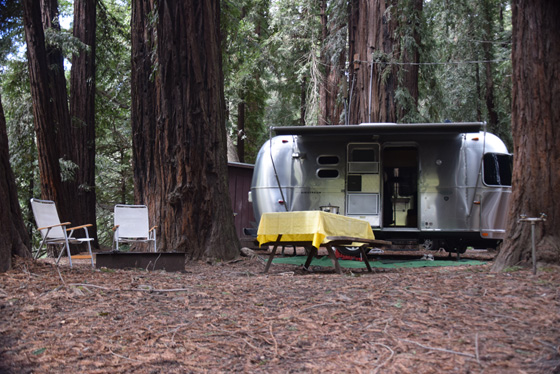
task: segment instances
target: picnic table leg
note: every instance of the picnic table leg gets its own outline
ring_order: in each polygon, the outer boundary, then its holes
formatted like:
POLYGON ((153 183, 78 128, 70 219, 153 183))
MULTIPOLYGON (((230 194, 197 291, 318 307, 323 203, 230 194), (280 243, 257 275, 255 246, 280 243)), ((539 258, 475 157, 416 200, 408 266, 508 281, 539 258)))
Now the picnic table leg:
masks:
POLYGON ((335 268, 335 270, 338 274, 342 274, 342 272, 336 256, 333 249, 331 244, 327 243, 325 245, 327 249, 328 253, 329 256, 335 268))
POLYGON ((270 255, 267 263, 264 270, 264 273, 267 273, 271 265, 273 259, 275 255, 277 249, 280 244, 280 239, 281 241, 282 234, 279 234, 276 241, 274 244, 272 251, 270 255))
POLYGON ((365 250, 368 246, 367 244, 365 245, 360 246, 360 248, 362 255, 363 261, 364 261, 369 272, 372 272, 372 269, 370 265, 368 260, 366 251, 365 250))
POLYGON ((308 248, 306 246, 306 249, 308 249, 308 256, 305 263, 304 268, 306 270, 308 270, 311 262, 313 258, 317 253, 317 248, 316 248, 312 246, 308 248))

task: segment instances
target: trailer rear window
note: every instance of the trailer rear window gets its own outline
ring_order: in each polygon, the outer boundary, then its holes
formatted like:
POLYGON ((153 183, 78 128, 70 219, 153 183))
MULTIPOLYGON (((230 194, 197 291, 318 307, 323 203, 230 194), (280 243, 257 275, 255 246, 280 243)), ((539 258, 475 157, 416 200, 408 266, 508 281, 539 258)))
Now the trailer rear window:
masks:
POLYGON ((484 184, 492 186, 511 186, 512 176, 512 156, 507 154, 487 153, 483 157, 484 175, 484 184))

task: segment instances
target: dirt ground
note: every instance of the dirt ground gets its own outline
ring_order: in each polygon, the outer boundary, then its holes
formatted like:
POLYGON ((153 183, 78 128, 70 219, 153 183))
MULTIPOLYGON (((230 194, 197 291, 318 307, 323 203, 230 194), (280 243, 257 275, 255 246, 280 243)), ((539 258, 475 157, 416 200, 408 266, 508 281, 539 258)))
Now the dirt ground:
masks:
POLYGON ((92 269, 86 260, 75 260, 73 269, 63 262, 58 268, 49 261, 17 260, 13 270, 0 275, 0 373, 224 373, 228 372, 267 373, 560 373, 560 269, 552 266, 541 267, 535 277, 529 269, 516 268, 504 273, 490 273, 490 265, 377 270, 373 272, 345 269, 343 275, 335 274, 332 268, 316 268, 309 272, 292 265, 272 265, 269 274, 263 274, 265 254, 228 263, 187 262, 185 273, 169 273, 164 271, 92 269))

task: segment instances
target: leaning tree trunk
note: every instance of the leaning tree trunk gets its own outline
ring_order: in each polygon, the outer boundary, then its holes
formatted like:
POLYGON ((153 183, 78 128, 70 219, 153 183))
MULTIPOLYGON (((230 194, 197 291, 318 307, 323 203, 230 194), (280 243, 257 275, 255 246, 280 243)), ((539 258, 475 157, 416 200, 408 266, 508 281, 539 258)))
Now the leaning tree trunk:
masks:
POLYGON ((547 221, 536 226, 537 260, 560 263, 560 105, 560 34, 557 27, 560 16, 560 3, 552 1, 514 0, 512 6, 513 41, 512 45, 513 77, 512 125, 514 144, 514 165, 512 203, 508 218, 507 236, 493 266, 493 270, 501 270, 506 267, 531 260, 531 225, 516 222, 522 213, 535 218, 541 213, 547 214, 547 221))
POLYGON ((12 255, 17 255, 21 257, 29 257, 31 247, 29 237, 24 224, 19 204, 15 179, 9 162, 8 141, 5 118, 0 97, 0 205, 2 208, 0 210, 0 272, 5 272, 11 268, 12 255))
MULTIPOLYGON (((152 104, 155 108, 155 148, 144 155, 135 150, 135 182, 142 184, 141 198, 149 207, 151 217, 158 226, 158 250, 186 252, 193 259, 208 257, 227 259, 235 258, 239 251, 239 244, 233 223, 233 215, 228 191, 226 149, 225 109, 221 63, 219 24, 219 0, 195 1, 162 0, 157 4, 157 39, 155 79, 156 95, 152 104), (145 168, 153 162, 154 170, 145 168)), ((142 35, 150 31, 146 12, 142 15, 144 2, 138 0, 133 2, 133 34, 142 35)), ((137 40, 133 47, 133 71, 150 64, 143 59, 151 55, 143 55, 147 49, 137 40)), ((135 137, 143 121, 141 109, 135 108, 133 119, 135 137)), ((137 95, 145 95, 133 86, 133 101, 135 105, 144 102, 137 95)), ((136 84, 147 85, 145 80, 152 71, 148 69, 136 84)))
POLYGON ((93 246, 98 249, 96 217, 95 166, 95 74, 96 0, 74 0, 74 26, 73 35, 88 46, 90 50, 83 50, 72 58, 71 79, 71 90, 70 111, 72 118, 72 126, 71 133, 74 147, 73 151, 78 168, 76 172, 77 196, 75 204, 77 223, 82 224, 89 223, 93 225, 89 236, 94 238, 93 246))

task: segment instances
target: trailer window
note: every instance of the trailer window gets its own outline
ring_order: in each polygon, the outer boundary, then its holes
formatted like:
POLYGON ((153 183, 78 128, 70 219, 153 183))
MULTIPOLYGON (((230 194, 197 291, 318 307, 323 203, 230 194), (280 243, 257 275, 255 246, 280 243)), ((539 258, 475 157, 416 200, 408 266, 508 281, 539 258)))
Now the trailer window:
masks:
POLYGON ((318 157, 317 161, 319 165, 337 165, 339 162, 339 157, 335 155, 324 155, 318 157))
POLYGON ((350 155, 350 162, 375 162, 379 161, 378 156, 378 149, 377 145, 369 145, 369 147, 357 148, 352 149, 350 155))
POLYGON ((511 186, 512 174, 512 156, 507 154, 487 153, 483 157, 484 175, 483 174, 485 185, 498 186, 511 186))
POLYGON ((317 176, 320 178, 327 178, 331 179, 336 178, 339 176, 339 173, 337 169, 319 169, 317 172, 317 176))

